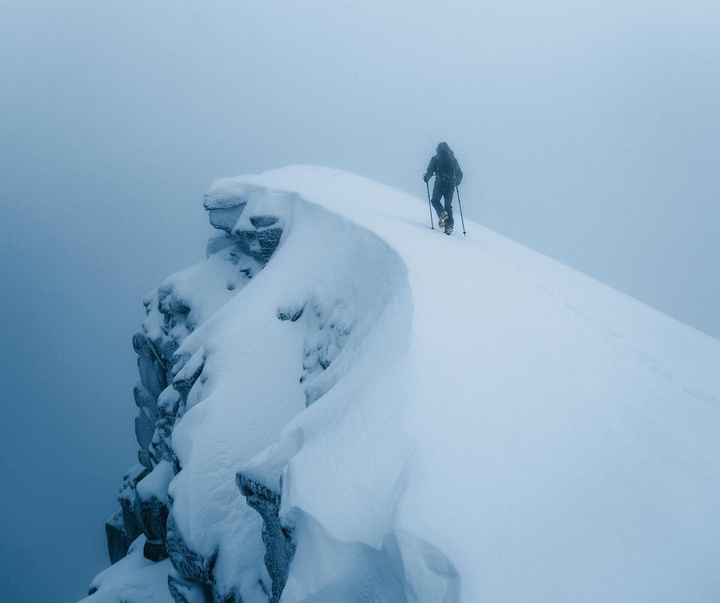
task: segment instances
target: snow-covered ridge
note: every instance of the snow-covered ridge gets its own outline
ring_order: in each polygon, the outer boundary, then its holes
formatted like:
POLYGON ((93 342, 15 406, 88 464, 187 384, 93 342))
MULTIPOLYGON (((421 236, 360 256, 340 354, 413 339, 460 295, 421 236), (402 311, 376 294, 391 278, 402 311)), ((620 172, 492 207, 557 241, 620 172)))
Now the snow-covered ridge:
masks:
POLYGON ((146 299, 147 319, 134 339, 141 379, 135 390, 140 464, 125 476, 120 509, 107 528, 113 566, 96 579, 89 601, 444 601, 606 601, 709 600, 719 595, 720 524, 716 516, 720 470, 720 343, 578 273, 468 222, 468 237, 444 235, 427 227, 427 203, 354 175, 325 168, 297 166, 258 175, 216 181, 204 199, 211 223, 222 233, 208 242, 208 260, 168 279, 146 299))
MULTIPOLYGON (((235 471, 273 441, 291 417, 320 398, 366 357, 381 368, 407 343, 411 315, 398 313, 410 308, 406 270, 396 253, 374 234, 289 192, 236 180, 214 184, 204 202, 212 225, 223 232, 208 242, 208 260, 169 278, 145 300, 147 319, 134 339, 141 379, 134 391, 140 411, 136 423, 140 464, 126 476, 119 511, 107 527, 113 562, 123 558, 130 542, 142 534, 145 544, 135 552, 160 563, 169 555, 176 569, 167 568, 172 592, 176 598, 201 596, 215 600, 266 600, 273 586, 263 565, 260 515, 245 505, 235 483, 235 471), (370 335, 378 329, 394 333, 391 343, 370 335)), ((100 588, 91 600, 99 600, 106 589, 100 588)), ((107 600, 128 594, 104 593, 107 600)))

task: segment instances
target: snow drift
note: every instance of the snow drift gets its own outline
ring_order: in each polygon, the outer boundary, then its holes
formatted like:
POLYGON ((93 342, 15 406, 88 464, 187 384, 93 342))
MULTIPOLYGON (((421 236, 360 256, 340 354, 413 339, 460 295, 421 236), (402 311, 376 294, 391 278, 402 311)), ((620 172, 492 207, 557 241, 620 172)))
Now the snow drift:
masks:
POLYGON ((147 318, 134 340, 141 380, 135 388, 139 464, 124 478, 119 510, 106 526, 112 566, 94 580, 87 603, 130 601, 436 602, 521 601, 705 601, 720 598, 720 489, 720 343, 568 268, 469 222, 467 238, 428 229, 426 204, 408 195, 345 172, 304 166, 215 182, 204 200, 211 224, 221 232, 208 243, 208 260, 170 278, 146 298, 147 318))

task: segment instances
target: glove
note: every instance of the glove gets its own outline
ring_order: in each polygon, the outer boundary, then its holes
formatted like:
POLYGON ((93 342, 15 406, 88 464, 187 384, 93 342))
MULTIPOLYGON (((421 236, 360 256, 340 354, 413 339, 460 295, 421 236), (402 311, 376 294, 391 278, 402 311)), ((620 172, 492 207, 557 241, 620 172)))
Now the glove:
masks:
POLYGON ((424 182, 427 183, 429 182, 431 176, 427 174, 426 173, 423 177, 424 182))

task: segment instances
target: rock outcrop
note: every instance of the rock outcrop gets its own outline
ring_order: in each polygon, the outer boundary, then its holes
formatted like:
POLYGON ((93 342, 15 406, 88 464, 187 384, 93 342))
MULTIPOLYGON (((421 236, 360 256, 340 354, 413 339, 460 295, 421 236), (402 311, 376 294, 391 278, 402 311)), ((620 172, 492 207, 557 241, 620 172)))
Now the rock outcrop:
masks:
POLYGON ((288 576, 289 569, 296 547, 291 527, 282 523, 280 517, 280 509, 281 497, 279 493, 273 491, 245 475, 238 473, 236 479, 239 489, 246 498, 247 504, 257 511, 263 519, 262 538, 266 550, 264 558, 265 565, 272 581, 272 590, 270 603, 275 603, 279 601, 288 576))
POLYGON ((260 213, 254 215, 252 210, 268 193, 262 189, 255 188, 234 194, 207 195, 205 202, 211 224, 224 232, 208 241, 207 261, 214 264, 212 270, 192 268, 169 279, 145 298, 146 317, 141 330, 132 337, 140 379, 133 390, 138 412, 135 422, 135 433, 138 445, 138 464, 125 475, 119 498, 119 508, 106 524, 109 556, 113 564, 124 558, 133 542, 142 534, 145 538, 143 557, 155 562, 170 558, 175 570, 168 578, 169 591, 176 601, 241 601, 239 593, 216 586, 213 569, 217 558, 199 553, 186 540, 174 521, 168 487, 171 480, 182 468, 172 444, 173 428, 187 409, 190 392, 203 373, 204 355, 177 353, 183 341, 264 268, 282 239, 284 223, 279 216, 260 213), (198 290, 203 292, 202 299, 193 299, 198 290), (193 281, 201 281, 200 287, 193 286, 193 281))

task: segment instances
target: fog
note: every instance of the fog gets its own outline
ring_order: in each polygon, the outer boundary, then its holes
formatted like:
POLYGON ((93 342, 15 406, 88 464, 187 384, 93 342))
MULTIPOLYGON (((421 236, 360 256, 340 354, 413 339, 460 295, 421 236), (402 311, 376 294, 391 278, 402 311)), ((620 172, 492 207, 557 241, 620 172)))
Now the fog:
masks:
POLYGON ((424 2, 334 1, 279 2, 121 2, 0 0, 0 270, 2 417, 0 424, 0 474, 3 504, 0 516, 0 601, 75 601, 83 597, 93 576, 107 565, 103 523, 113 512, 122 474, 135 463, 132 388, 137 378, 131 338, 143 319, 142 297, 168 275, 202 259, 208 230, 201 195, 214 179, 301 163, 343 168, 427 198, 421 177, 438 142, 448 141, 466 174, 461 190, 465 216, 594 277, 714 337, 719 337, 720 177, 720 7, 716 2, 527 0, 424 2))

